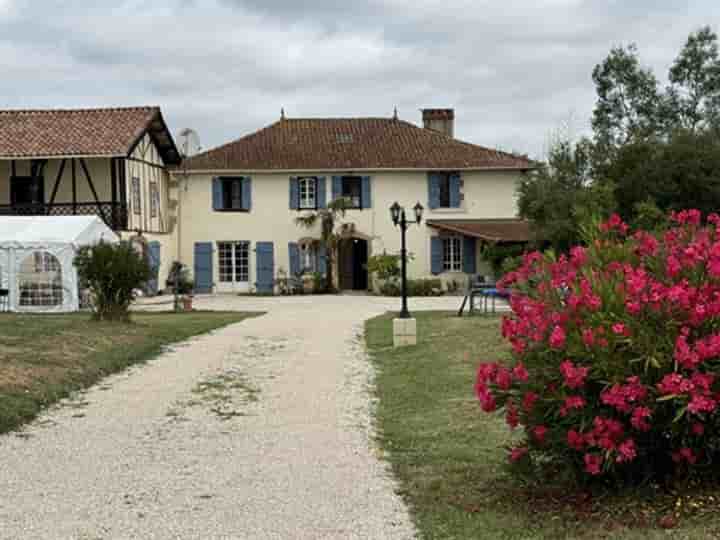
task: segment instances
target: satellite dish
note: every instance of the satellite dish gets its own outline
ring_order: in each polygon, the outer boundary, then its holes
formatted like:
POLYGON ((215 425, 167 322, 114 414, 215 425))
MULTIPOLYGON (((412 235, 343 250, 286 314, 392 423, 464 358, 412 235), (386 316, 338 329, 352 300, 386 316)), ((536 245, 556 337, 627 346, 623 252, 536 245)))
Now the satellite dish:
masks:
POLYGON ((194 156, 201 151, 200 139, 196 131, 191 128, 184 128, 178 133, 179 149, 183 159, 194 156))

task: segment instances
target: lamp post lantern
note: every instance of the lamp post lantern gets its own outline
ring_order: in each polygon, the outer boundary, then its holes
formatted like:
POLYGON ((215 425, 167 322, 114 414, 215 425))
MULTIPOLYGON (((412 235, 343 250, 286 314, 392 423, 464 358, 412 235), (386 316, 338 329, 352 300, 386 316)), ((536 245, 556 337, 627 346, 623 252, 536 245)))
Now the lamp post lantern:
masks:
MULTIPOLYGON (((405 208, 401 207, 397 201, 390 208, 391 218, 395 226, 399 226, 401 230, 401 283, 402 305, 401 311, 399 315, 399 319, 407 319, 411 318, 407 304, 407 258, 406 231, 413 221, 408 221, 405 208)), ((414 223, 418 225, 421 223, 424 207, 418 202, 413 208, 414 216, 414 223)))

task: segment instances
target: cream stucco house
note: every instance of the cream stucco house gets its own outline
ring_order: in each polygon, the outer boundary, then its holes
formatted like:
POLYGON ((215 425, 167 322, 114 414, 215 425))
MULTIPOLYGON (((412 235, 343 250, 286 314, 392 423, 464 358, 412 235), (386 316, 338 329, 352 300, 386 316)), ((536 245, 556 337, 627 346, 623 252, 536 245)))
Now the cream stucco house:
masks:
MULTIPOLYGON (((350 206, 343 221, 343 237, 338 254, 336 284, 341 290, 366 290, 370 285, 365 263, 374 254, 399 252, 401 236, 390 220, 389 207, 396 201, 409 208, 420 202, 425 206, 424 222, 408 231, 408 249, 413 255, 408 274, 414 278, 435 276, 461 283, 470 275, 490 273, 481 256, 481 242, 525 242, 529 236, 527 224, 516 219, 515 186, 520 177, 535 166, 528 159, 456 140, 453 136, 455 115, 452 109, 424 109, 423 128, 397 118, 290 119, 284 117, 261 130, 181 162, 181 157, 158 107, 71 110, 0 110, 0 215, 98 215, 122 237, 142 241, 157 272, 152 288, 164 289, 170 265, 178 260, 192 269, 196 292, 273 292, 280 273, 325 272, 327 255, 317 241, 320 232, 298 227, 296 217, 326 206, 333 198, 344 197, 350 206)), ((52 277, 53 261, 39 253, 14 272, 39 272, 52 277)), ((0 266, 0 290, 6 271, 0 266)))
POLYGON ((425 109, 422 128, 397 118, 282 119, 258 131, 193 157, 172 172, 178 184, 178 258, 193 268, 197 292, 273 292, 275 279, 281 271, 297 274, 304 270, 325 271, 324 249, 315 242, 320 233, 298 227, 296 217, 323 207, 332 199, 344 196, 350 205, 343 222, 345 240, 339 246, 337 284, 340 289, 368 289, 369 281, 364 264, 372 254, 400 252, 400 234, 390 220, 389 207, 396 201, 409 209, 419 201, 426 207, 422 225, 408 230, 408 249, 414 256, 408 268, 412 278, 439 276, 445 281, 466 282, 468 275, 490 273, 479 252, 482 241, 527 241, 529 233, 527 224, 516 218, 515 190, 517 181, 535 165, 527 159, 454 139, 453 135, 455 115, 453 109, 425 109))
MULTIPOLYGON (((176 256, 175 228, 175 203, 167 167, 179 165, 181 158, 158 107, 57 110, 0 110, 0 215, 25 216, 51 215, 56 216, 97 215, 112 229, 125 238, 132 237, 142 242, 153 262, 157 276, 150 288, 162 287, 170 265, 176 256)), ((59 280, 59 266, 49 253, 38 252, 18 264, 14 272, 20 275, 41 273, 49 288, 59 280)), ((0 266, 0 289, 5 288, 8 269, 0 266)), ((56 301, 52 295, 46 295, 44 302, 56 301)))

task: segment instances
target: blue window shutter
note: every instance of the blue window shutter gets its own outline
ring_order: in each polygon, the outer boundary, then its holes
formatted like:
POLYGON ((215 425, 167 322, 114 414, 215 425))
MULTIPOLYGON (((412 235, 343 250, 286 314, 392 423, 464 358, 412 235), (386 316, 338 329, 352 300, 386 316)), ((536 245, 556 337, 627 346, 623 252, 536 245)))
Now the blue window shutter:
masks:
POLYGON ((428 173, 428 205, 430 209, 436 209, 440 207, 440 175, 433 173, 428 173))
POLYGON ((275 279, 274 272, 274 246, 273 242, 257 242, 256 245, 256 290, 260 293, 272 293, 274 290, 274 283, 275 279))
POLYGON ((213 288, 213 244, 210 242, 198 242, 194 244, 194 288, 196 293, 205 294, 211 293, 213 288))
POLYGON ((252 207, 252 181, 250 177, 242 177, 242 209, 245 210, 250 211, 252 207))
POLYGON ((441 237, 435 236, 431 238, 431 273, 436 275, 443 273, 443 242, 441 237))
POLYGON ((341 197, 342 191, 342 176, 332 176, 332 200, 336 200, 341 197))
POLYGON ((327 207, 326 181, 326 177, 317 177, 317 188, 316 192, 317 202, 317 207, 322 209, 327 207))
POLYGON ((363 208, 372 208, 371 182, 371 178, 368 176, 363 176, 361 179, 361 199, 363 208))
POLYGON ((452 174, 449 179, 450 185, 450 208, 458 208, 461 206, 460 195, 461 178, 459 174, 452 174))
POLYGON ((466 274, 476 274, 476 250, 477 238, 465 236, 463 239, 463 269, 466 274))
POLYGON ((291 177, 289 181, 289 208, 292 210, 297 210, 299 207, 299 182, 298 177, 291 177))
POLYGON ((320 244, 317 249, 317 270, 322 276, 326 276, 327 272, 327 251, 324 245, 320 244))
POLYGON ((300 273, 300 258, 299 247, 297 243, 291 242, 288 244, 289 252, 289 271, 291 276, 298 276, 300 273))
POLYGON ((151 295, 156 295, 159 290, 159 272, 161 264, 161 245, 159 241, 152 241, 148 243, 148 249, 149 263, 152 275, 146 284, 147 293, 151 295))
POLYGON ((221 179, 215 176, 212 180, 212 207, 214 211, 223 210, 222 184, 221 179))

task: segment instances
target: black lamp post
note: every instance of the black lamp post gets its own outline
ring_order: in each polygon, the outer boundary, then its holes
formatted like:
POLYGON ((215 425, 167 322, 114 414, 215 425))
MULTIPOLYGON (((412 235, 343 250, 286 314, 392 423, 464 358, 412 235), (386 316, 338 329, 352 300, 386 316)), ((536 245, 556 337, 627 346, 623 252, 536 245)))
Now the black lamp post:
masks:
MULTIPOLYGON (((404 319, 411 318, 407 305, 407 260, 406 237, 406 232, 408 228, 413 222, 407 220, 405 209, 396 202, 390 207, 391 217, 394 225, 400 227, 401 231, 401 280, 402 302, 402 309, 398 317, 404 319)), ((413 207, 414 217, 414 223, 419 225, 422 219, 423 207, 419 202, 413 207)))

